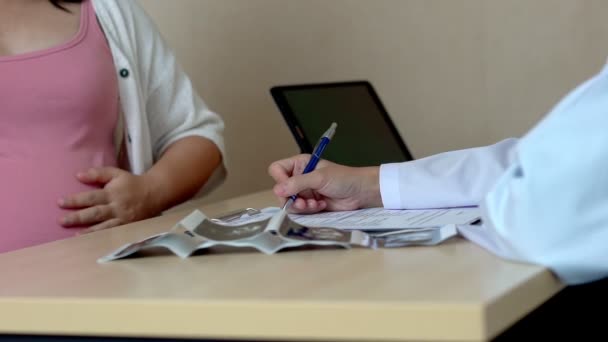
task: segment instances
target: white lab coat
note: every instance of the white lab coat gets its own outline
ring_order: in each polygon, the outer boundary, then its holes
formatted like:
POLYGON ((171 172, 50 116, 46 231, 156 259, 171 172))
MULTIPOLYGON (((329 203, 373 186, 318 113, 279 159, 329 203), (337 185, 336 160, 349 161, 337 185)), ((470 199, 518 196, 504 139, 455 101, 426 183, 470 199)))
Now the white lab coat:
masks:
POLYGON ((445 153, 406 163, 381 165, 380 174, 381 193, 386 208, 423 208, 479 205, 482 210, 483 226, 461 226, 460 233, 466 238, 497 255, 510 260, 543 265, 552 270, 565 284, 572 285, 590 282, 608 277, 608 67, 570 93, 538 124, 521 139, 508 139, 494 145, 445 153))

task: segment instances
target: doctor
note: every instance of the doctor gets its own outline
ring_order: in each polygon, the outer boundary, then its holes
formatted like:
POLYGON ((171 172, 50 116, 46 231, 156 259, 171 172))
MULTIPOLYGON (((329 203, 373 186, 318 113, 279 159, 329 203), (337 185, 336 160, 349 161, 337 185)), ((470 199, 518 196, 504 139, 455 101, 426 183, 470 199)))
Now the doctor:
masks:
POLYGON ((289 195, 299 194, 299 198, 291 207, 294 212, 309 213, 325 210, 331 211, 383 206, 392 209, 431 208, 479 205, 482 211, 483 226, 461 226, 460 234, 498 256, 511 260, 548 266, 565 284, 571 285, 587 283, 608 277, 608 66, 602 71, 572 91, 540 122, 521 139, 508 139, 489 146, 449 152, 403 163, 381 165, 377 167, 353 168, 322 161, 313 172, 301 175, 309 156, 301 155, 274 162, 269 167, 269 174, 275 179, 274 193, 284 202, 289 195))

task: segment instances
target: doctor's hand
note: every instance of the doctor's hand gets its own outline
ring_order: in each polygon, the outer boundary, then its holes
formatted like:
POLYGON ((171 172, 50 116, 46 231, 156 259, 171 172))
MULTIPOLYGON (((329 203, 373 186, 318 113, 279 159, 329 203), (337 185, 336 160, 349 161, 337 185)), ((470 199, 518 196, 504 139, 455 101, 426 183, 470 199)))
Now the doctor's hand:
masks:
POLYGON ((58 200, 58 205, 64 209, 73 209, 74 211, 61 218, 59 222, 63 227, 77 227, 90 226, 78 233, 87 233, 125 224, 154 216, 161 213, 160 206, 152 202, 158 197, 154 195, 150 185, 155 183, 149 181, 143 176, 138 176, 126 171, 112 167, 103 167, 101 168, 93 168, 77 174, 77 178, 81 183, 100 186, 100 189, 70 195, 58 200))
POLYGON ((325 210, 332 211, 352 210, 370 207, 382 207, 379 182, 379 167, 350 167, 337 164, 324 160, 319 161, 315 170, 307 174, 302 174, 310 158, 309 154, 303 154, 277 161, 271 164, 267 170, 276 183, 273 189, 282 206, 290 196, 297 193, 298 197, 289 210, 296 213, 313 213, 325 210))

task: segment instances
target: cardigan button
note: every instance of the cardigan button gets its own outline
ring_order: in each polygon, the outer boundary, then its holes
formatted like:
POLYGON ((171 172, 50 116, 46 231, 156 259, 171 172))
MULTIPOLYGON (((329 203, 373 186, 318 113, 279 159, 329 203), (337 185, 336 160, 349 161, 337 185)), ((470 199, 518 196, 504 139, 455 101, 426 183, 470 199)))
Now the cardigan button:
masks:
POLYGON ((122 78, 127 78, 129 75, 129 70, 125 68, 122 68, 119 73, 122 78))
POLYGON ((131 143, 132 141, 130 134, 127 134, 127 139, 128 143, 131 143))

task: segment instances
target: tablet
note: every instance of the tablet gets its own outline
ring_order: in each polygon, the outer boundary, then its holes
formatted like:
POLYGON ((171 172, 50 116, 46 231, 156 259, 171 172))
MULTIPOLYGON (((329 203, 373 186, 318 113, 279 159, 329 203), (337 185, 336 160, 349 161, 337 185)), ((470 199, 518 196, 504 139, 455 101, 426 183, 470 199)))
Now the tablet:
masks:
POLYGON ((332 122, 337 122, 337 130, 331 142, 324 152, 323 159, 350 166, 375 166, 387 163, 408 161, 413 159, 411 154, 370 82, 366 81, 351 81, 345 82, 287 85, 271 87, 271 94, 302 153, 311 153, 320 136, 328 129, 332 122))

